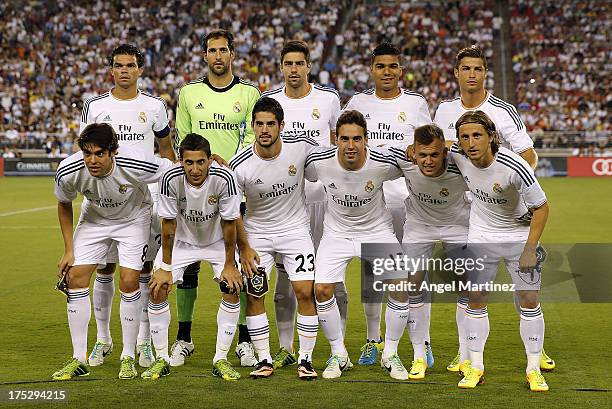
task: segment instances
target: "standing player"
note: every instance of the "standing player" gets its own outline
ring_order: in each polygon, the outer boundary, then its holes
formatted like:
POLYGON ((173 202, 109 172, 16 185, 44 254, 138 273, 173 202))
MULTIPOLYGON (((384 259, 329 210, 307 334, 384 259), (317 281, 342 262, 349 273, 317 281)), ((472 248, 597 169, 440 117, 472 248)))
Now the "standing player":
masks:
MULTIPOLYGON (((158 144, 160 156, 174 161, 175 157, 170 137, 170 130, 166 104, 164 100, 139 90, 137 82, 144 70, 144 56, 137 48, 129 44, 123 44, 114 49, 109 59, 109 69, 115 85, 110 91, 90 99, 84 104, 80 126, 80 133, 91 123, 108 123, 115 129, 120 147, 127 146, 153 156, 155 140, 158 144)), ((110 317, 115 287, 113 275, 117 259, 117 249, 112 246, 105 263, 106 267, 98 270, 93 288, 94 313, 97 326, 97 340, 89 357, 89 365, 94 366, 102 365, 106 355, 112 352, 113 346, 110 330, 110 317)), ((157 185, 153 184, 149 187, 154 201, 151 226, 151 232, 145 258, 145 264, 139 279, 143 310, 140 320, 137 348, 140 366, 149 367, 154 359, 151 346, 147 307, 149 292, 148 285, 152 262, 159 247, 160 226, 156 211, 157 185)))
POLYGON ((441 102, 434 116, 434 122, 444 131, 446 140, 449 144, 456 141, 455 123, 460 116, 466 112, 480 110, 486 113, 495 123, 503 146, 518 154, 535 169, 537 165, 537 155, 533 146, 533 142, 527 133, 526 128, 519 116, 514 106, 494 96, 484 88, 484 83, 488 72, 486 58, 482 50, 477 45, 460 50, 455 59, 454 75, 458 82, 461 95, 453 99, 441 102))
MULTIPOLYGON (((390 43, 381 43, 372 52, 371 64, 370 68, 375 87, 353 96, 346 105, 345 110, 356 110, 363 113, 368 124, 368 143, 373 146, 392 146, 412 144, 415 127, 432 123, 427 102, 423 96, 415 92, 400 88, 399 83, 402 73, 400 50, 390 43)), ((382 303, 363 303, 367 322, 367 341, 363 348, 359 361, 361 365, 373 365, 383 345, 380 333, 380 324, 382 312, 382 303)), ((394 229, 398 240, 401 240, 404 221, 406 217, 404 203, 409 193, 403 180, 385 183, 384 190, 385 201, 392 215, 394 229)), ((433 356, 428 348, 429 367, 433 365, 433 356)), ((426 304, 426 309, 430 310, 430 304, 426 304)), ((427 340, 429 346, 429 335, 427 340)))
MULTIPOLYGON (((485 259, 484 270, 467 276, 471 284, 486 285, 494 281, 499 261, 503 259, 520 298, 520 334, 524 344, 527 357, 527 380, 532 391, 548 391, 548 386, 540 371, 540 363, 544 337, 544 321, 538 298, 541 281, 537 252, 538 243, 545 226, 549 211, 546 197, 529 164, 518 155, 503 147, 499 147, 495 124, 482 110, 463 114, 456 123, 457 135, 461 152, 452 155, 473 196, 469 227, 468 246, 476 251, 475 256, 485 259), (524 221, 527 213, 532 215, 530 223, 524 221)), ((484 365, 484 348, 489 332, 486 287, 469 291, 469 302, 464 324, 470 364, 458 386, 462 388, 473 388, 483 381, 484 365)))
MULTIPOLYGON (((239 186, 246 197, 247 211, 243 222, 238 220, 238 244, 242 267, 250 277, 260 264, 268 278, 271 273, 275 257, 279 256, 286 269, 297 300, 298 308, 297 325, 299 341, 298 372, 299 379, 315 379, 317 375, 312 366, 312 352, 315 345, 318 328, 318 320, 315 307, 313 286, 315 273, 314 266, 314 249, 309 229, 304 193, 304 167, 307 156, 317 143, 308 137, 280 136, 284 124, 282 106, 272 98, 263 97, 254 105, 252 121, 256 137, 255 144, 244 149, 230 161, 230 167, 235 171, 239 186)), ((272 376, 274 369, 269 344, 269 324, 265 309, 265 296, 258 298, 248 293, 247 324, 259 361, 258 368, 249 374, 255 378, 272 376)))
POLYGON ((90 374, 86 364, 87 352, 87 331, 91 313, 89 286, 92 275, 98 264, 104 263, 110 246, 115 243, 118 249, 121 280, 120 285, 121 295, 120 314, 123 337, 123 348, 119 379, 131 379, 137 376, 135 365, 135 350, 141 312, 141 293, 138 280, 146 256, 147 244, 150 229, 152 199, 146 184, 158 181, 164 170, 173 165, 170 161, 123 147, 118 150, 118 140, 113 128, 107 124, 91 124, 84 129, 78 140, 80 151, 63 160, 59 165, 55 178, 55 194, 58 200, 58 216, 64 242, 64 254, 59 263, 59 275, 65 277, 68 298, 67 313, 74 352, 72 359, 51 376, 55 380, 65 380, 90 374), (73 235, 73 210, 72 203, 78 192, 85 196, 79 221, 73 235))
POLYGON ((168 336, 170 313, 167 295, 172 284, 182 281, 185 268, 194 262, 207 261, 211 263, 216 281, 226 283, 232 292, 223 294, 217 314, 217 334, 216 351, 213 361, 213 374, 227 380, 237 380, 241 375, 233 369, 227 358, 235 332, 240 309, 238 292, 242 283, 242 277, 236 267, 235 253, 236 249, 236 221, 240 216, 240 197, 233 172, 211 161, 211 151, 207 140, 196 134, 188 134, 180 144, 179 153, 181 162, 165 172, 160 181, 159 214, 162 219, 162 250, 157 254, 151 286, 152 297, 148 307, 154 344, 158 358, 151 368, 142 374, 143 378, 156 379, 169 373, 168 336))
MULTIPOLYGON (((290 137, 308 137, 313 139, 321 146, 328 146, 335 142, 335 124, 340 112, 340 100, 336 90, 309 83, 308 78, 311 67, 309 50, 307 44, 298 40, 293 40, 286 43, 281 51, 280 68, 285 80, 285 86, 262 94, 278 101, 283 109, 285 126, 282 135, 290 137)), ((274 368, 279 368, 296 362, 293 352, 293 344, 297 303, 292 287, 282 263, 277 263, 277 279, 274 298, 276 318, 280 349, 274 357, 274 368)), ((326 199, 323 185, 306 181, 305 190, 307 208, 310 216, 310 224, 315 250, 322 234, 326 199)), ((346 317, 347 302, 345 286, 338 286, 336 290, 336 298, 341 309, 341 316, 346 317)))
MULTIPOLYGON (((406 201, 406 222, 404 226, 403 243, 405 253, 414 259, 422 258, 431 259, 435 245, 439 241, 443 242, 448 257, 456 258, 461 256, 461 248, 467 241, 470 206, 465 195, 467 187, 456 165, 449 160, 442 130, 434 124, 418 127, 414 133, 414 156, 416 165, 408 161, 405 150, 395 147, 389 148, 403 172, 410 195, 406 201)), ((409 330, 414 352, 414 358, 409 375, 409 379, 423 379, 427 368, 426 349, 425 345, 427 333, 429 315, 426 311, 423 292, 418 290, 410 293, 410 307, 409 330)), ((419 289, 424 279, 425 271, 417 271, 411 274, 411 282, 419 289)), ((459 336, 463 361, 467 359, 467 352, 461 332, 459 336)), ((390 336, 387 332, 383 358, 389 354, 390 336)), ((463 315, 456 319, 463 318, 464 309, 457 309, 463 315)), ((465 300, 467 307, 467 298, 459 297, 461 301, 465 300)))
MULTIPOLYGON (((361 245, 366 243, 399 243, 393 231, 391 216, 386 209, 382 189, 384 181, 399 178, 402 173, 393 159, 374 149, 367 148, 367 123, 362 113, 352 110, 343 112, 336 124, 336 147, 309 155, 306 164, 306 178, 311 181, 320 180, 326 188, 327 206, 322 239, 317 253, 315 283, 316 305, 320 324, 331 346, 331 356, 323 373, 323 378, 337 378, 352 367, 345 345, 340 316, 334 293, 334 284, 345 281, 346 269, 352 257, 361 257, 361 245)), ((408 318, 408 302, 394 298, 390 294, 387 306, 386 323, 388 330, 400 335, 396 337, 395 350, 408 318)), ((408 379, 408 374, 396 352, 381 359, 381 364, 390 371, 392 377, 398 379, 408 379)))
MULTIPOLYGON (((257 87, 233 75, 232 66, 234 59, 234 39, 231 32, 224 30, 213 30, 207 34, 203 40, 204 57, 208 65, 208 75, 184 85, 179 91, 176 120, 177 136, 179 144, 188 133, 196 133, 205 135, 210 144, 212 153, 220 156, 225 160, 229 160, 241 147, 253 143, 254 136, 250 122, 253 105, 261 97, 257 87)), ((195 263, 185 270, 182 283, 177 286, 178 331, 176 341, 171 349, 171 364, 174 366, 183 365, 185 357, 194 352, 194 345, 191 339, 191 328, 194 307, 197 295, 199 263, 195 263)), ((257 362, 254 356, 244 319, 244 309, 246 305, 246 300, 243 296, 241 304, 241 317, 239 321, 239 343, 235 351, 240 358, 242 366, 254 366, 257 362)))
MULTIPOLYGON (((434 121, 444 132, 448 146, 456 140, 455 122, 466 112, 480 110, 486 113, 496 125, 497 134, 501 141, 503 146, 520 155, 535 170, 537 163, 538 157, 533 145, 533 141, 527 133, 526 128, 514 107, 510 104, 493 95, 485 89, 484 84, 487 74, 487 60, 482 50, 477 45, 460 50, 456 57, 454 73, 459 85, 461 95, 451 100, 441 102, 435 114, 434 121)), ((555 362, 543 351, 540 366, 543 371, 552 371, 556 366, 555 362)), ((450 371, 457 371, 460 363, 459 355, 446 367, 450 371)), ((515 306, 520 314, 520 307, 517 294, 515 292, 515 306)))

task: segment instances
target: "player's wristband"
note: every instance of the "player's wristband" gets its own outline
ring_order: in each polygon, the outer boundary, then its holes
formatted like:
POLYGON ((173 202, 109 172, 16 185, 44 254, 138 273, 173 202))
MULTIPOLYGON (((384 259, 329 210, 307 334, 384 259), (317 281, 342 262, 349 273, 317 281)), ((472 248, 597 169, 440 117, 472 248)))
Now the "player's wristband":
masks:
POLYGON ((164 263, 163 260, 160 264, 160 268, 167 271, 171 272, 172 270, 172 266, 170 264, 164 263))

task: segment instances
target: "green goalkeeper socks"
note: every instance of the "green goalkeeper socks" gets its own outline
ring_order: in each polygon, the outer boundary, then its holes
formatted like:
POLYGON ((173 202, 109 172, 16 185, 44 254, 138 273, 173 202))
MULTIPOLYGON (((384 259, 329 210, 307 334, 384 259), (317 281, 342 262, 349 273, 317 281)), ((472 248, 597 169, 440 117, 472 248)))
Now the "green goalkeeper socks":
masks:
POLYGON ((189 322, 193 321, 193 314, 195 303, 197 298, 198 288, 185 289, 177 288, 176 292, 177 308, 177 314, 179 322, 189 322))
POLYGON ((244 291, 240 293, 240 313, 238 323, 238 325, 246 325, 246 314, 247 298, 246 291, 245 293, 244 291))

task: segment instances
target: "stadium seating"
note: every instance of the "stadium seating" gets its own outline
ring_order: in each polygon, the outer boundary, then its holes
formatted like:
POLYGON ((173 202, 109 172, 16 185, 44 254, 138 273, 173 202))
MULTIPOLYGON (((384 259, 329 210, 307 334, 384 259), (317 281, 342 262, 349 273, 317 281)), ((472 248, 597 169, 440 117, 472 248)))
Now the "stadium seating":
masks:
MULTIPOLYGON (((191 2, 184 0, 144 0, 136 2, 121 1, 76 3, 32 1, 27 3, 7 2, 0 5, 0 50, 4 58, 0 71, 0 144, 15 154, 18 149, 34 148, 49 156, 65 155, 73 150, 81 108, 84 100, 111 87, 106 58, 116 44, 132 41, 146 53, 146 68, 139 87, 166 99, 171 110, 175 107, 178 88, 185 82, 201 76, 205 72, 200 39, 211 26, 230 29, 236 36, 235 73, 259 85, 262 91, 279 86, 283 82, 278 66, 278 56, 284 40, 292 38, 304 39, 311 45, 314 79, 338 90, 344 103, 355 93, 370 87, 369 76, 370 51, 377 42, 387 40, 401 46, 405 68, 402 86, 423 94, 429 102, 432 114, 442 100, 456 96, 459 92, 452 71, 456 49, 476 43, 486 50, 490 66, 487 88, 493 90, 493 40, 496 29, 493 0, 476 0, 465 4, 458 2, 376 3, 323 0, 288 2, 231 1, 221 7, 221 2, 191 2)), ((612 99, 610 90, 607 34, 611 30, 606 4, 594 0, 570 1, 510 0, 509 7, 512 36, 507 45, 513 50, 511 62, 515 75, 517 106, 538 147, 612 147, 612 122, 608 119, 612 99), (579 132, 574 138, 568 131, 579 132), (566 131, 556 135, 551 130, 566 131)))
POLYGON ((562 0, 510 0, 512 27, 522 27, 512 31, 513 61, 517 95, 517 105, 529 130, 594 131, 602 135, 587 135, 587 138, 599 139, 608 135, 612 129, 612 124, 609 119, 609 112, 612 101, 609 77, 609 57, 610 49, 608 36, 612 28, 609 16, 609 3, 592 0, 582 1, 562 0))

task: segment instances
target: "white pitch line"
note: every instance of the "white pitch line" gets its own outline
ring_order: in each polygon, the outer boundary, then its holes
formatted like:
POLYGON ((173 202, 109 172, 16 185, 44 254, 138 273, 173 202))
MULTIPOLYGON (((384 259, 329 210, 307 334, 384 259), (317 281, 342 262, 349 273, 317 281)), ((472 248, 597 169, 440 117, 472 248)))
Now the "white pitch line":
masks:
POLYGON ((15 215, 29 213, 47 210, 57 208, 57 205, 53 205, 55 206, 50 206, 34 208, 15 211, 10 212, 0 213, 0 217, 3 217, 15 215))

